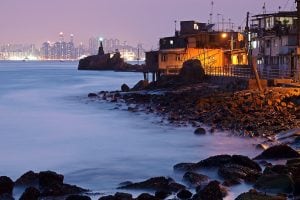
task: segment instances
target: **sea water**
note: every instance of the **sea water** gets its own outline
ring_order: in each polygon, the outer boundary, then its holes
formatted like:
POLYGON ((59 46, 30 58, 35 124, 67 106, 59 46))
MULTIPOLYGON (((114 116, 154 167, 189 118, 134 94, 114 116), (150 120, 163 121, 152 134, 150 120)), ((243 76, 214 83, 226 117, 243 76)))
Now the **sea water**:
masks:
MULTIPOLYGON (((0 175, 10 176, 14 180, 29 170, 38 171, 52 170, 64 174, 66 183, 75 184, 93 191, 107 194, 114 193, 120 182, 129 181, 139 181, 156 176, 170 176, 180 182, 182 175, 174 173, 172 166, 180 162, 197 162, 210 156, 221 154, 241 154, 253 157, 260 152, 254 147, 259 141, 247 138, 241 138, 230 136, 226 133, 217 133, 213 135, 195 136, 191 127, 176 127, 160 122, 159 117, 142 113, 134 113, 119 109, 115 109, 116 104, 92 100, 87 97, 88 92, 98 92, 102 90, 119 90, 122 84, 126 83, 131 87, 144 76, 139 73, 131 73, 104 71, 77 71, 77 62, 6 62, 2 61, 0 67, 0 175)), ((232 199, 240 193, 248 190, 249 186, 243 184, 239 186, 231 188, 227 199, 232 199)), ((212 179, 219 178, 214 172, 209 172, 212 179)))

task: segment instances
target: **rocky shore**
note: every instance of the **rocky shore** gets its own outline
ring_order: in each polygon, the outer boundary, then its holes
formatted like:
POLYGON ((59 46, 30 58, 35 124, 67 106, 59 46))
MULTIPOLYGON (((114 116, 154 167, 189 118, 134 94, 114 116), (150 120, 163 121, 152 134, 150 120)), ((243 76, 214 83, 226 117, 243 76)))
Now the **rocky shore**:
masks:
MULTIPOLYGON (((242 155, 221 155, 213 156, 195 163, 181 163, 174 165, 174 171, 182 176, 182 181, 179 183, 172 178, 163 176, 150 178, 144 181, 133 183, 128 181, 121 183, 118 188, 119 191, 113 195, 102 195, 98 200, 161 200, 165 199, 196 200, 221 200, 227 196, 232 186, 238 185, 244 182, 252 185, 254 189, 239 195, 235 200, 273 200, 296 199, 300 199, 300 154, 287 145, 278 145, 269 148, 253 159, 242 155), (208 169, 216 170, 220 179, 216 180, 200 172, 208 169), (136 197, 129 193, 124 193, 123 190, 130 191, 139 191, 140 195, 136 197), (269 161, 279 159, 286 162, 283 164, 273 164, 269 161)), ((19 200, 37 200, 41 199, 72 200, 90 200, 89 191, 80 187, 63 183, 64 176, 51 171, 46 171, 37 173, 29 171, 13 182, 9 177, 0 176, 0 200, 13 200, 13 190, 22 188, 24 191, 19 200)))
MULTIPOLYGON (((186 64, 178 76, 168 77, 162 77, 160 81, 148 84, 144 81, 140 81, 131 90, 126 84, 122 85, 121 90, 112 92, 102 91, 98 93, 90 93, 89 97, 93 100, 102 100, 114 103, 120 107, 125 105, 130 112, 142 112, 154 114, 160 116, 162 121, 166 121, 176 126, 195 126, 195 135, 213 134, 216 130, 230 132, 235 135, 239 136, 260 137, 265 138, 265 143, 258 145, 264 152, 253 159, 240 155, 217 155, 195 163, 179 163, 174 166, 174 170, 179 173, 183 173, 183 179, 184 185, 175 182, 171 177, 155 177, 139 183, 128 183, 118 188, 123 189, 152 190, 154 195, 142 194, 136 198, 140 200, 147 199, 163 199, 172 194, 171 199, 215 200, 224 198, 231 187, 245 182, 251 184, 254 189, 240 195, 235 199, 239 200, 258 199, 300 199, 299 191, 300 169, 299 157, 300 137, 300 88, 291 88, 267 87, 264 91, 248 90, 244 81, 238 79, 234 82, 223 84, 218 84, 203 75, 203 71, 198 71, 199 65, 193 61, 186 64), (220 180, 214 180, 200 172, 204 169, 216 169, 220 180), (281 164, 277 164, 279 159, 281 164)), ((134 199, 130 194, 118 194, 99 198, 103 200, 111 200, 118 199, 123 195, 128 199, 134 199)))

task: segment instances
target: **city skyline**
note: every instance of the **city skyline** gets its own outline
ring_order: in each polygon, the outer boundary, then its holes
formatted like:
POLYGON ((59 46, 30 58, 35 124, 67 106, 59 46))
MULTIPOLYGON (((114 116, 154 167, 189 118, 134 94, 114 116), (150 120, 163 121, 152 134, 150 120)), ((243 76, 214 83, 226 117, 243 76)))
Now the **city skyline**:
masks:
MULTIPOLYGON (((63 32, 67 35, 74 34, 76 43, 82 42, 86 44, 89 41, 83 41, 92 35, 107 38, 118 38, 123 41, 133 44, 142 43, 148 50, 157 48, 157 44, 158 38, 174 33, 174 21, 191 20, 196 20, 202 22, 208 22, 212 12, 212 22, 215 23, 223 18, 225 22, 231 21, 235 27, 244 25, 247 10, 252 14, 262 13, 264 2, 266 12, 273 12, 278 11, 280 6, 282 10, 292 10, 295 6, 294 0, 254 0, 250 1, 244 0, 213 0, 213 10, 211 0, 189 0, 185 1, 175 0, 167 0, 163 1, 157 0, 100 0, 76 1, 66 0, 62 1, 56 0, 51 1, 27 0, 26 3, 18 0, 2 0, 0 10, 0 20, 1 32, 0 43, 32 43, 38 45, 48 40, 55 41, 57 33, 63 32), (238 12, 234 11, 231 9, 238 9, 238 12)), ((178 22, 176 27, 179 28, 178 22)))

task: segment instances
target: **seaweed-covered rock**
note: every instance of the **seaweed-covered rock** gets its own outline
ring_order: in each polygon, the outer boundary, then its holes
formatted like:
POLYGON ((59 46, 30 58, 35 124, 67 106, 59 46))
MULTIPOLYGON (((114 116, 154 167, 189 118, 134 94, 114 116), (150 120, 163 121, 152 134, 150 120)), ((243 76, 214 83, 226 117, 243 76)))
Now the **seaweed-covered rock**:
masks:
MULTIPOLYGON (((212 181, 202 190, 198 193, 197 194, 200 199, 211 200, 221 200, 227 195, 227 191, 225 191, 223 187, 222 187, 218 181, 212 181)), ((199 199, 198 197, 197 199, 199 199)))

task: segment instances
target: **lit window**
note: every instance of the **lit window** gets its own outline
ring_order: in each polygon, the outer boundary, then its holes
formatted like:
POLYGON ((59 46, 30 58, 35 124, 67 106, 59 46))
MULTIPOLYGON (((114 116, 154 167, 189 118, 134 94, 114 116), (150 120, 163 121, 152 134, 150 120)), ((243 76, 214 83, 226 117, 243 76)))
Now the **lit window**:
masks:
POLYGON ((194 26, 194 30, 199 30, 199 28, 198 24, 195 23, 194 26))
POLYGON ((174 41, 172 40, 170 40, 170 45, 173 45, 174 43, 174 41))

